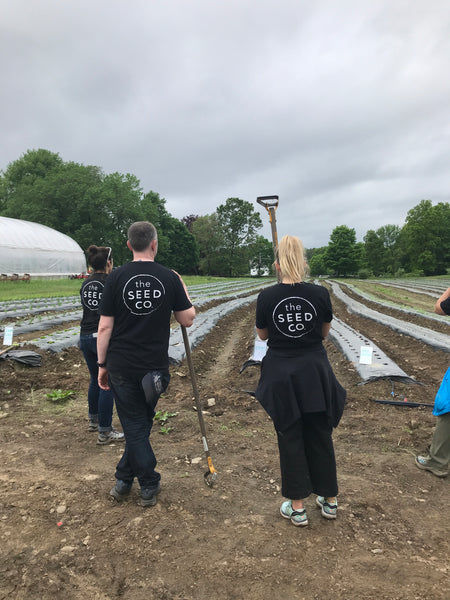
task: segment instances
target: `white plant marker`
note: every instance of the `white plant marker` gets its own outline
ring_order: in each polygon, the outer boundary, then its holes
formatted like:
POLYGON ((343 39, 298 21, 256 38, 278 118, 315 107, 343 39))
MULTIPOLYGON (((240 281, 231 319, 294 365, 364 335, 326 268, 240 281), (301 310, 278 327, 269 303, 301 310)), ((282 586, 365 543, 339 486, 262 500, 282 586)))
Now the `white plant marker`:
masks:
POLYGON ((368 364, 366 365, 372 364, 373 348, 372 346, 368 346, 364 345, 365 346, 361 346, 360 351, 360 361, 359 359, 360 364, 368 364))
POLYGON ((12 345, 13 337, 13 326, 5 326, 4 333, 3 345, 12 345))

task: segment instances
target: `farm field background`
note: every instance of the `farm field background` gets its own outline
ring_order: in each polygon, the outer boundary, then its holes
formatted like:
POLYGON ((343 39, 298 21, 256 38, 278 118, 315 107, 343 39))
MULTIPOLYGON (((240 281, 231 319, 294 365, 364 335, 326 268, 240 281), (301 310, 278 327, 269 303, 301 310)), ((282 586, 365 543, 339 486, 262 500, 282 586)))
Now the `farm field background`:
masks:
MULTIPOLYGON (((158 409, 176 414, 167 421, 172 430, 164 435, 156 421, 152 438, 162 477, 162 490, 156 506, 144 511, 137 503, 137 489, 123 506, 110 503, 108 493, 113 484, 115 466, 123 448, 120 444, 97 447, 95 434, 87 432, 87 368, 75 344, 54 352, 33 345, 36 338, 79 326, 77 319, 13 337, 42 356, 42 367, 28 367, 10 359, 0 361, 0 458, 5 466, 0 477, 0 598, 184 599, 335 599, 444 600, 450 596, 449 570, 450 536, 448 517, 449 478, 439 479, 414 467, 414 455, 427 450, 435 421, 429 407, 411 408, 375 403, 375 399, 431 403, 449 363, 449 354, 355 312, 333 293, 330 281, 321 282, 330 289, 335 316, 373 342, 408 375, 422 385, 379 380, 363 384, 355 364, 328 339, 325 344, 335 372, 348 393, 347 407, 335 437, 340 489, 338 519, 332 523, 321 518, 312 497, 306 502, 310 525, 299 530, 279 516, 280 484, 276 439, 271 422, 249 392, 256 388, 259 366, 239 370, 253 353, 255 296, 266 280, 202 281, 186 279, 201 321, 215 324, 193 344, 193 354, 211 454, 219 476, 214 488, 204 486, 205 459, 186 361, 171 367, 172 381, 158 409), (76 394, 61 405, 50 402, 45 395, 54 389, 73 390, 76 394), (220 306, 236 301, 229 312, 220 313, 220 306), (206 320, 206 314, 216 313, 215 320, 206 320)), ((432 319, 436 299, 450 284, 450 278, 386 281, 351 280, 338 282, 347 295, 370 309, 442 335, 448 335, 450 321, 432 319)), ((81 282, 72 280, 61 295, 48 288, 38 292, 25 282, 1 282, 0 295, 1 327, 35 320, 36 313, 14 317, 8 307, 14 298, 11 283, 19 288, 21 310, 32 310, 41 294, 76 298, 81 282)), ((39 312, 42 321, 52 322, 59 309, 39 312)))

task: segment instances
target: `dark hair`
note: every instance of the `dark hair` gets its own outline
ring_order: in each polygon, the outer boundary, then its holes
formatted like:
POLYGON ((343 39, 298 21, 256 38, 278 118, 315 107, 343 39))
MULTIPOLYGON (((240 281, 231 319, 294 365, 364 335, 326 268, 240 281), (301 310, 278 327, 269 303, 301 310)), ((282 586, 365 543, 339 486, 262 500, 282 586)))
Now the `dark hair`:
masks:
POLYGON ((141 252, 148 248, 151 242, 155 239, 157 239, 157 234, 156 229, 153 224, 147 221, 138 221, 131 225, 128 230, 128 240, 133 250, 141 252))
POLYGON ((86 252, 88 261, 95 271, 101 271, 105 269, 108 261, 111 257, 111 247, 99 247, 95 245, 90 245, 86 252))

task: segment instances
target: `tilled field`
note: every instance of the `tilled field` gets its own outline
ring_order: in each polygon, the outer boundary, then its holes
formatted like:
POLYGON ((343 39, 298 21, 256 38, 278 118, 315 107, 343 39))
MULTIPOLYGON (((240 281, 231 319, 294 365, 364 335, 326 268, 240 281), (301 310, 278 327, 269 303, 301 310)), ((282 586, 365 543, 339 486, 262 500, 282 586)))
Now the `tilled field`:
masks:
MULTIPOLYGON (((368 337, 412 377, 425 385, 394 384, 383 380, 363 385, 354 366, 328 341, 326 347, 337 376, 348 392, 347 408, 335 435, 340 491, 338 520, 325 521, 311 498, 306 502, 310 525, 297 529, 279 515, 280 485, 276 438, 270 421, 247 390, 255 390, 260 367, 249 367, 240 375, 239 370, 252 353, 254 334, 254 303, 225 316, 193 352, 212 458, 219 475, 215 488, 204 486, 205 461, 186 363, 172 369, 172 381, 158 408, 176 414, 167 421, 172 430, 162 435, 156 422, 152 438, 162 477, 162 490, 155 508, 140 508, 137 488, 123 505, 111 504, 108 493, 114 482, 114 471, 122 445, 96 446, 96 435, 87 431, 87 371, 80 352, 74 347, 57 354, 42 351, 42 367, 30 368, 11 360, 0 361, 0 457, 4 465, 0 478, 0 598, 211 600, 216 599, 335 599, 444 600, 450 596, 448 499, 450 478, 439 479, 414 467, 414 454, 427 450, 435 420, 429 408, 407 408, 375 403, 374 399, 404 399, 432 403, 450 356, 362 317, 350 314, 343 303, 333 298, 334 314, 368 337), (44 393, 57 388, 76 391, 76 397, 60 407, 49 402, 44 393)), ((418 301, 434 306, 432 298, 418 295, 418 301)), ((429 321, 426 326, 439 332, 442 325, 429 321)))

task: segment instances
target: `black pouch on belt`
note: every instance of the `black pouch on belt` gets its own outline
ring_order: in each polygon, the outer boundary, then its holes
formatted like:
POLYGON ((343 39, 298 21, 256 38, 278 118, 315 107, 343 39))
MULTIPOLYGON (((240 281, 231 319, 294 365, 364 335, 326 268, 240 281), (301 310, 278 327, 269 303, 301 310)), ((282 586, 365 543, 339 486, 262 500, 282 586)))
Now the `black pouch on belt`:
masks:
POLYGON ((155 411, 156 406, 160 396, 167 389, 170 379, 170 375, 168 372, 160 371, 150 371, 142 378, 141 383, 145 396, 147 404, 155 411))

